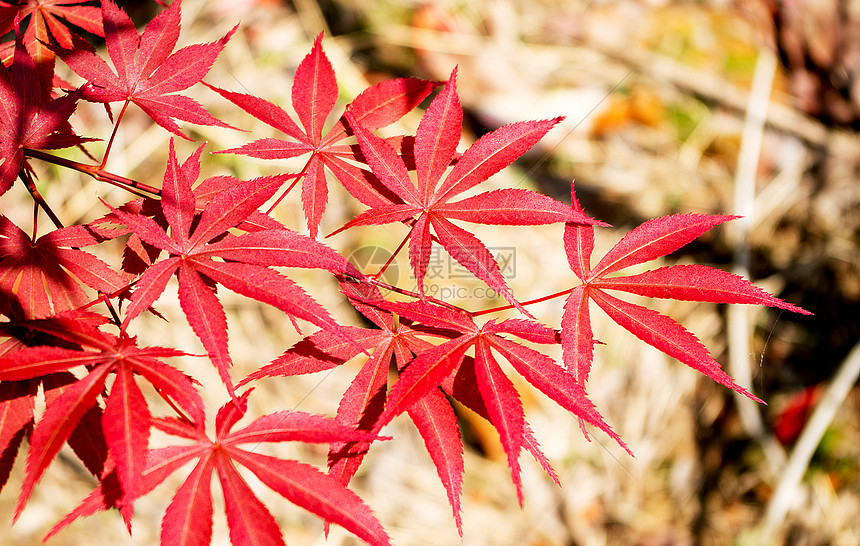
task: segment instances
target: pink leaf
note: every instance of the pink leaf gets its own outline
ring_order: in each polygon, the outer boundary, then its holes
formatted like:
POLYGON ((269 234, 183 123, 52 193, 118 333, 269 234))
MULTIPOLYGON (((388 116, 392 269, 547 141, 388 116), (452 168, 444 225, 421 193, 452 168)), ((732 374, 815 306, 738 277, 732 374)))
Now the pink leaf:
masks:
MULTIPOLYGON (((594 248, 594 228, 577 223, 568 223, 565 227, 563 242, 565 250, 570 267, 580 280, 584 281, 589 276, 591 269, 591 258, 594 248)), ((573 211, 584 212, 576 196, 574 186, 572 182, 571 187, 571 196, 573 211)))
POLYGON ((211 494, 211 478, 214 465, 212 459, 216 456, 214 454, 203 456, 184 483, 180 486, 167 508, 162 522, 161 533, 161 545, 166 546, 209 546, 211 540, 213 509, 211 494))
POLYGON ((627 446, 602 418, 588 398, 584 389, 571 374, 567 373, 548 356, 507 340, 496 338, 493 342, 493 347, 503 355, 524 378, 558 404, 583 420, 601 429, 632 455, 627 446))
POLYGON ((552 127, 564 118, 560 117, 550 120, 519 122, 504 126, 483 136, 465 152, 436 193, 436 202, 444 203, 454 196, 471 188, 490 177, 509 165, 538 142, 552 127))
POLYGON ((446 490, 458 531, 462 537, 461 499, 463 475, 464 471, 463 449, 457 419, 449 402, 439 390, 430 390, 425 396, 408 408, 407 412, 417 428, 433 461, 441 481, 446 490))
MULTIPOLYGON (((367 129, 372 130, 387 126, 401 118, 416 107, 438 84, 433 82, 412 78, 400 78, 380 82, 364 90, 351 102, 348 108, 358 123, 367 129)), ((342 122, 338 124, 323 140, 327 143, 334 142, 345 136, 342 122)))
POLYGON ((560 222, 575 222, 583 224, 603 224, 547 196, 526 189, 501 189, 484 193, 455 202, 447 202, 439 205, 434 209, 448 218, 483 224, 512 225, 536 225, 560 222))
POLYGON ((812 313, 772 296, 749 281, 741 277, 722 270, 700 265, 677 265, 658 269, 635 275, 600 279, 590 285, 604 289, 620 290, 648 297, 669 298, 679 300, 766 305, 807 315, 812 313))
POLYGON ((149 436, 150 416, 145 398, 134 381, 132 371, 128 365, 120 364, 116 369, 116 378, 112 386, 102 419, 105 438, 116 466, 123 493, 123 502, 129 503, 137 497, 138 483, 144 468, 149 436))
POLYGON ((96 403, 96 398, 103 388, 105 377, 110 368, 106 366, 101 366, 71 386, 48 406, 45 413, 37 424, 30 439, 30 449, 28 455, 26 474, 16 508, 14 518, 19 516, 35 485, 85 413, 96 403))
POLYGON ((224 457, 216 457, 216 464, 224 498, 226 515, 232 544, 246 544, 279 546, 285 544, 282 537, 278 524, 270 513, 239 474, 228 459, 224 457))
POLYGON ((406 201, 413 204, 424 203, 419 195, 414 183, 409 176, 407 169, 393 148, 382 139, 374 135, 357 123, 351 112, 347 111, 345 116, 358 139, 362 151, 368 164, 379 179, 387 188, 406 201))
POLYGON ((594 342, 589 313, 589 299, 584 286, 578 286, 571 292, 565 303, 562 319, 561 342, 563 350, 563 361, 566 368, 576 379, 578 383, 584 386, 588 380, 593 358, 594 342))
POLYGON ((690 214, 678 214, 649 220, 633 229, 610 250, 591 271, 590 279, 598 278, 615 271, 669 254, 692 241, 713 227, 737 217, 733 216, 690 214))
POLYGON ((723 370, 717 361, 711 357, 706 347, 692 334, 672 319, 655 311, 615 298, 598 289, 589 290, 590 297, 617 323, 644 341, 702 373, 719 383, 736 391, 758 402, 763 402, 743 388, 737 385, 723 370))
POLYGON ((206 285, 196 271, 185 262, 181 260, 178 272, 179 284, 178 292, 180 304, 193 330, 200 340, 207 351, 211 360, 218 370, 229 392, 233 393, 233 385, 228 371, 232 364, 232 360, 229 354, 226 316, 222 307, 212 288, 206 285))
POLYGON ((293 83, 292 92, 292 104, 307 134, 315 143, 319 143, 322 135, 323 125, 328 115, 336 103, 338 92, 333 69, 321 46, 322 32, 317 36, 311 51, 298 66, 293 83))
POLYGON ((478 340, 476 345, 475 368, 477 383, 491 422, 499 433, 502 445, 506 453, 520 504, 523 502, 519 461, 519 455, 522 448, 522 434, 525 421, 521 402, 514 386, 498 365, 493 356, 487 340, 478 340))
POLYGON ((305 464, 295 461, 283 460, 237 449, 234 458, 254 473, 263 483, 295 504, 325 519, 340 525, 355 535, 373 545, 389 545, 389 538, 370 510, 357 496, 334 479, 305 464))
POLYGON ((428 203, 435 190, 436 184, 450 164, 461 136, 462 128, 462 110, 456 90, 456 76, 457 72, 455 68, 442 92, 437 95, 422 118, 417 131, 415 141, 415 155, 417 182, 422 203, 428 203))

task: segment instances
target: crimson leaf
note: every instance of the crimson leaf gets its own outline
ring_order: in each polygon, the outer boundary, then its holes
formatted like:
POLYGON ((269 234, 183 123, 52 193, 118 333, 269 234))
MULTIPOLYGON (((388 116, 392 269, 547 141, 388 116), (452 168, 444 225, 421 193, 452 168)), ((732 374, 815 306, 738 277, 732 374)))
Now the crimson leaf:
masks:
MULTIPOLYGON (((83 366, 89 368, 88 376, 74 382, 58 396, 49 401, 45 413, 36 425, 31 438, 26 475, 16 511, 17 517, 30 495, 35 484, 87 412, 97 405, 99 397, 105 388, 108 375, 113 372, 116 377, 108 395, 101 426, 113 459, 116 463, 124 499, 134 499, 147 448, 151 418, 146 402, 133 377, 135 373, 147 379, 165 399, 171 398, 197 422, 203 422, 203 402, 194 388, 192 380, 177 370, 163 363, 160 359, 185 354, 179 351, 155 347, 138 348, 133 338, 108 334, 84 322, 75 324, 75 334, 66 338, 82 345, 77 349, 54 346, 28 347, 0 357, 0 381, 19 381, 41 377, 83 366)), ((60 320, 74 320, 71 316, 60 320)))
MULTIPOLYGON (((267 486, 297 505, 329 521, 335 522, 372 545, 388 545, 389 538, 370 510, 359 497, 333 478, 304 463, 255 453, 254 449, 263 442, 297 441, 323 443, 342 441, 375 439, 371 434, 357 431, 335 420, 307 413, 283 411, 262 416, 241 429, 231 431, 247 410, 247 398, 251 391, 247 391, 234 401, 229 402, 219 410, 216 419, 216 439, 208 438, 201 427, 176 419, 156 419, 153 424, 161 431, 190 440, 194 443, 156 449, 149 452, 139 495, 148 492, 185 464, 196 459, 197 463, 168 506, 162 522, 161 543, 167 545, 208 545, 211 539, 213 510, 210 484, 213 473, 217 474, 224 492, 225 508, 231 539, 234 544, 284 544, 278 524, 238 472, 237 466, 243 466, 267 486), (253 450, 241 449, 240 444, 253 444, 253 450)), ((109 475, 83 503, 52 530, 49 537, 79 516, 91 514, 117 503, 115 480, 109 475)))
POLYGON ((168 252, 170 257, 151 265, 138 280, 124 322, 124 326, 153 303, 164 290, 169 279, 174 274, 178 276, 180 304, 194 332, 200 339, 231 393, 233 388, 228 369, 232 364, 227 342, 227 323, 223 309, 210 283, 214 281, 238 293, 271 305, 294 317, 305 320, 330 331, 339 332, 341 328, 323 307, 291 280, 269 266, 319 268, 343 275, 359 274, 346 260, 327 246, 282 227, 235 235, 227 231, 242 223, 273 195, 286 175, 266 177, 245 181, 231 179, 232 186, 211 199, 197 218, 197 202, 190 186, 199 171, 199 153, 192 156, 180 168, 171 139, 168 165, 165 172, 160 206, 168 224, 170 233, 150 218, 141 214, 112 209, 114 215, 146 243, 168 252), (190 226, 199 217, 192 232, 190 226))
MULTIPOLYGON (((325 168, 331 170, 351 194, 366 204, 373 206, 386 202, 379 194, 385 188, 380 188, 378 182, 368 178, 365 173, 345 160, 354 156, 353 150, 341 143, 348 135, 346 124, 343 118, 323 137, 323 125, 335 105, 338 95, 335 73, 321 46, 322 33, 316 39, 311 51, 297 67, 292 90, 292 104, 301 124, 301 129, 283 109, 263 99, 250 95, 232 92, 210 86, 214 90, 255 117, 288 136, 290 140, 263 138, 240 147, 224 150, 217 153, 236 153, 264 159, 283 159, 312 154, 302 171, 301 199, 311 237, 316 238, 321 218, 326 206, 328 191, 325 176, 325 168)), ((435 83, 412 78, 385 81, 368 88, 355 99, 349 107, 353 116, 371 128, 380 128, 393 123, 415 107, 435 87, 435 83)))
MULTIPOLYGON (((649 297, 721 303, 740 303, 766 305, 804 314, 809 312, 772 296, 741 277, 721 270, 699 265, 668 266, 636 275, 608 277, 611 273, 664 256, 680 248, 712 228, 735 217, 731 216, 692 214, 678 214, 650 220, 632 230, 607 252, 595 267, 591 267, 591 256, 594 246, 593 226, 570 224, 565 227, 564 244, 571 269, 584 283, 573 289, 566 300, 561 332, 564 362, 569 372, 583 385, 587 381, 592 361, 594 341, 589 318, 589 301, 593 301, 616 322, 640 339, 724 385, 756 401, 761 401, 745 389, 736 384, 698 339, 674 320, 657 312, 612 296, 605 290, 618 290, 649 297)), ((581 210, 572 184, 571 189, 573 210, 581 210)))
POLYGON ((83 98, 90 101, 107 103, 119 101, 132 101, 158 124, 174 134, 187 139, 173 119, 177 119, 197 124, 230 127, 215 118, 193 99, 177 93, 199 82, 207 73, 236 28, 216 42, 188 46, 173 52, 179 37, 182 0, 176 0, 150 22, 142 34, 138 34, 129 16, 111 0, 103 0, 102 8, 105 41, 114 69, 95 53, 80 48, 60 51, 61 58, 78 74, 93 85, 85 91, 83 98))
POLYGON ((415 139, 416 182, 412 181, 406 163, 386 141, 373 135, 349 109, 346 117, 355 133, 367 163, 378 178, 398 199, 372 207, 340 229, 357 226, 406 222, 412 225, 409 235, 409 258, 420 294, 424 293, 424 281, 431 255, 431 229, 446 251, 469 271, 528 315, 512 295, 494 257, 479 239, 450 220, 459 220, 476 223, 512 225, 535 225, 559 222, 593 224, 598 222, 546 196, 525 189, 503 189, 487 192, 458 201, 451 201, 455 196, 472 188, 510 164, 530 148, 562 119, 522 122, 504 126, 482 137, 465 152, 445 177, 445 171, 454 159, 462 128, 462 111, 456 91, 456 69, 443 90, 433 101, 421 121, 415 139))

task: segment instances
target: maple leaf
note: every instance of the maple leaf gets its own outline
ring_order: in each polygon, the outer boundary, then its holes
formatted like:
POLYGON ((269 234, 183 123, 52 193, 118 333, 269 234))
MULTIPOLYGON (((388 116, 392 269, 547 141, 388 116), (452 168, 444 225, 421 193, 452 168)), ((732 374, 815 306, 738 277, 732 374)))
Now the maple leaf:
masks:
MULTIPOLYGON (((392 313, 349 299, 355 308, 376 325, 376 329, 348 327, 350 343, 328 332, 320 331, 300 341, 271 363, 246 377, 238 386, 266 377, 290 376, 324 371, 340 365, 364 352, 369 355, 342 397, 337 412, 338 421, 348 424, 358 430, 372 431, 385 405, 388 383, 388 373, 392 356, 396 359, 398 369, 404 369, 415 353, 431 348, 432 344, 420 337, 421 333, 395 321, 392 313)), ((448 494, 458 529, 462 535, 462 523, 460 515, 460 493, 462 485, 463 457, 460 439, 456 417, 450 405, 441 393, 428 395, 408 410, 409 414, 422 436, 448 494)), ((358 470, 371 445, 371 441, 335 442, 329 450, 329 474, 346 486, 358 470)))
POLYGON ((84 91, 84 87, 52 100, 47 100, 45 84, 40 82, 35 62, 23 45, 19 27, 16 27, 16 38, 13 62, 8 70, 0 64, 0 196, 10 188, 22 167, 29 170, 25 157, 25 149, 56 149, 74 146, 94 139, 80 137, 74 134, 68 120, 75 110, 78 99, 84 91))
POLYGON ((430 261, 432 240, 431 228, 442 247, 469 271, 522 311, 528 314, 513 297, 495 259, 483 243, 472 234, 452 222, 456 220, 485 224, 518 225, 535 225, 559 222, 600 223, 547 196, 526 189, 501 189, 483 193, 457 201, 451 199, 476 186, 510 164, 529 149, 563 118, 549 120, 521 122, 504 126, 482 137, 465 152, 448 174, 444 176, 455 155, 462 129, 462 111, 456 91, 454 69, 446 86, 433 101, 420 122, 414 142, 416 181, 411 180, 406 163, 389 144, 373 134, 348 109, 346 117, 355 133, 367 164, 379 179, 399 200, 372 207, 345 225, 341 230, 356 226, 408 222, 412 226, 409 235, 409 258, 420 294, 424 293, 423 281, 430 261))
POLYGON ((458 467, 462 453, 459 436, 452 426, 424 427, 419 424, 422 420, 441 417, 437 408, 442 402, 441 393, 446 393, 488 419, 498 432, 507 457, 520 503, 522 498, 519 458, 520 451, 527 449, 554 475, 532 436, 525 418, 519 394, 496 360, 495 353, 499 354, 532 385, 579 418, 601 429, 626 449, 626 445, 601 417, 581 385, 549 356, 503 337, 506 333, 536 343, 552 344, 557 342, 557 332, 533 321, 514 319, 497 322, 493 319, 479 327, 468 314, 422 301, 407 303, 376 300, 373 305, 396 314, 412 328, 444 335, 449 340, 423 350, 403 368, 397 381, 389 393, 387 402, 372 430, 377 431, 397 415, 408 411, 422 434, 436 464, 456 512, 459 506, 453 504, 458 495, 461 471, 458 467), (465 354, 474 349, 474 358, 465 354), (460 455, 452 455, 455 445, 460 455))
MULTIPOLYGON (((75 377, 65 371, 29 380, 0 382, 0 455, 0 490, 5 486, 22 441, 30 436, 34 422, 34 402, 40 385, 44 391, 46 402, 55 399, 66 386, 76 381, 75 377)), ((90 312, 74 311, 42 319, 18 319, 0 323, 0 337, 8 337, 0 346, 0 356, 11 356, 25 347, 43 345, 74 347, 79 345, 57 336, 69 337, 64 333, 71 327, 73 333, 79 324, 95 327, 105 323, 106 319, 100 315, 90 312)), ((99 411, 95 406, 84 415, 69 436, 68 443, 87 468, 97 476, 101 471, 107 449, 98 425, 99 411)))
MULTIPOLYGON (((321 46, 322 33, 316 39, 310 53, 305 57, 296 70, 292 90, 292 105, 299 118, 301 127, 280 107, 263 99, 250 95, 232 92, 208 86, 253 116, 288 136, 290 140, 274 138, 263 138, 242 146, 216 152, 240 154, 263 159, 285 159, 312 154, 302 171, 303 176, 301 194, 304 212, 311 237, 316 238, 321 218, 326 206, 328 192, 324 170, 329 169, 353 196, 370 206, 386 203, 379 193, 386 189, 364 172, 346 160, 355 156, 354 151, 340 142, 350 135, 343 117, 323 136, 324 125, 337 100, 338 90, 334 71, 321 46)), ((352 115, 366 126, 375 129, 391 124, 413 109, 436 87, 437 83, 411 78, 384 81, 365 90, 349 106, 352 115)))
MULTIPOLYGON (((137 493, 144 495, 185 464, 196 459, 197 463, 168 506, 162 522, 161 544, 206 546, 211 542, 213 508, 210 483, 213 473, 217 474, 222 488, 231 540, 232 544, 284 544, 278 524, 236 469, 238 465, 245 467, 267 486, 295 504, 325 519, 336 523, 363 540, 375 545, 389 545, 389 538, 368 507, 355 494, 333 478, 307 464, 260 454, 254 451, 263 442, 299 441, 317 443, 371 439, 376 437, 356 430, 333 419, 297 411, 282 411, 262 416, 239 430, 231 431, 246 412, 249 390, 219 409, 216 419, 216 439, 210 439, 201 427, 176 419, 154 419, 154 425, 163 432, 189 440, 194 443, 155 449, 149 452, 142 476, 143 487, 137 493), (254 444, 252 451, 240 448, 240 444, 254 444)), ((116 502, 115 481, 106 478, 89 497, 50 532, 51 536, 76 518, 94 513, 116 502)))
POLYGON ((4 307, 2 314, 10 313, 14 309, 22 309, 29 315, 25 318, 39 318, 78 307, 86 303, 88 298, 78 281, 102 293, 112 293, 126 286, 127 282, 108 265, 94 256, 77 248, 97 244, 100 240, 83 226, 72 226, 55 230, 34 240, 4 216, 0 214, 0 291, 10 307, 4 307), (15 305, 10 304, 7 299, 15 299, 15 305))
POLYGON ((182 120, 196 124, 230 127, 207 112, 199 103, 188 97, 177 93, 199 82, 206 74, 237 27, 215 42, 191 45, 174 52, 180 32, 181 0, 176 0, 149 23, 140 35, 126 13, 111 0, 103 0, 101 9, 107 50, 114 67, 113 71, 101 57, 84 49, 58 50, 59 54, 72 70, 92 84, 83 95, 84 100, 107 103, 121 101, 134 103, 159 125, 176 135, 188 139, 173 119, 182 120))
POLYGON ((104 37, 104 31, 101 18, 101 11, 98 7, 77 5, 85 3, 86 0, 28 0, 20 4, 15 5, 0 1, 0 34, 5 34, 12 30, 14 20, 17 16, 21 22, 32 16, 30 24, 24 34, 24 43, 31 55, 37 57, 40 52, 48 51, 43 44, 49 43, 49 36, 63 48, 68 49, 74 46, 70 29, 58 19, 62 19, 90 33, 104 37))
MULTIPOLYGON (((700 265, 681 265, 664 267, 638 274, 623 276, 607 276, 630 266, 641 264, 668 254, 682 247, 712 228, 738 216, 691 214, 678 214, 650 220, 633 229, 608 251, 594 267, 590 266, 594 243, 594 227, 571 223, 565 226, 564 244, 570 268, 583 283, 572 289, 564 305, 561 334, 564 364, 580 385, 585 385, 592 365, 594 343, 589 312, 589 302, 593 301, 614 321, 640 339, 716 381, 756 401, 762 401, 735 383, 697 338, 674 320, 653 310, 622 300, 608 294, 605 290, 617 290, 648 297, 719 303, 739 303, 765 305, 808 315, 808 311, 772 296, 741 277, 718 269, 700 265)), ((582 210, 571 185, 573 210, 582 210)))
MULTIPOLYGON (((51 82, 54 76, 55 55, 47 45, 52 41, 64 49, 71 49, 76 45, 71 31, 62 19, 88 32, 103 37, 104 33, 101 18, 101 11, 98 7, 75 5, 85 3, 80 0, 28 0, 22 3, 15 5, 0 1, 0 35, 4 35, 13 29, 16 17, 21 23, 30 16, 31 21, 23 35, 23 43, 35 62, 43 88, 42 93, 50 93, 51 82)), ((11 58, 12 43, 0 44, 0 50, 4 64, 8 65, 11 61, 4 52, 9 50, 11 58)))
POLYGON ((228 349, 226 315, 210 283, 218 283, 240 294, 274 306, 291 316, 305 320, 338 334, 341 328, 323 307, 291 280, 269 266, 320 268, 337 274, 361 276, 359 272, 341 256, 325 245, 280 226, 274 229, 264 229, 239 235, 229 233, 230 229, 240 225, 274 194, 287 175, 279 175, 244 181, 220 176, 219 183, 229 180, 232 185, 209 200, 200 216, 196 216, 197 204, 191 185, 199 173, 199 159, 203 146, 180 167, 171 140, 160 205, 170 233, 152 219, 144 215, 111 208, 115 217, 149 245, 168 252, 169 257, 153 264, 138 279, 123 323, 123 327, 153 303, 164 290, 169 279, 175 274, 178 278, 180 304, 192 328, 209 354, 231 395, 234 389, 227 369, 233 364, 228 349))
MULTIPOLYGON (((64 372, 79 366, 87 366, 88 375, 73 381, 58 395, 49 400, 45 412, 36 425, 31 436, 26 474, 14 518, 20 514, 36 483, 78 424, 98 403, 98 399, 104 391, 109 373, 114 376, 100 421, 95 426, 101 430, 115 464, 125 500, 134 499, 145 460, 152 418, 145 399, 133 376, 138 375, 148 380, 165 400, 172 399, 198 424, 204 419, 202 400, 194 387, 194 382, 182 372, 162 362, 163 358, 185 355, 182 351, 157 347, 137 347, 134 337, 108 335, 86 320, 76 320, 81 314, 77 312, 41 322, 29 321, 29 327, 44 330, 79 347, 42 346, 28 347, 0 357, 0 381, 22 381, 64 372)), ((123 516, 130 518, 130 511, 123 516)))

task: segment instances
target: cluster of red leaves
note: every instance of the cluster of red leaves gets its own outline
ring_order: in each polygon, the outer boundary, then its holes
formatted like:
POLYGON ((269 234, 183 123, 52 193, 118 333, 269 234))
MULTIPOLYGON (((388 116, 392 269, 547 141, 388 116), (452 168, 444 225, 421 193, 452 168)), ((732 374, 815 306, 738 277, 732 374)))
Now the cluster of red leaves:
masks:
POLYGON ((39 207, 60 223, 35 188, 32 157, 155 195, 105 209, 101 220, 30 236, 4 216, 0 216, 0 315, 0 415, 0 477, 4 485, 24 437, 30 444, 16 518, 62 445, 68 444, 101 485, 51 531, 52 535, 79 517, 115 506, 131 530, 133 503, 187 463, 197 461, 166 510, 162 525, 163 544, 208 544, 211 538, 213 473, 219 477, 232 543, 284 544, 277 523, 235 467, 241 466, 288 500, 374 545, 390 541, 368 507, 347 486, 385 425, 405 412, 421 434, 447 494, 459 530, 464 453, 452 399, 473 410, 497 429, 522 503, 519 455, 525 449, 557 481, 528 424, 519 393, 499 362, 499 357, 538 390, 587 424, 598 428, 628 449, 590 402, 586 390, 595 345, 589 315, 591 301, 632 334, 718 382, 755 399, 728 376, 695 336, 667 316, 610 295, 607 291, 623 291, 647 297, 766 305, 807 313, 722 270, 695 265, 671 266, 628 276, 609 275, 671 253, 731 217, 682 214, 651 220, 631 231, 592 268, 595 226, 605 225, 585 215, 573 192, 571 206, 525 189, 500 189, 457 198, 515 161, 561 120, 526 121, 500 127, 458 154, 463 119, 453 72, 424 113, 415 136, 379 137, 373 131, 394 123, 428 97, 441 84, 406 78, 381 82, 360 94, 326 133, 325 124, 338 99, 336 76, 318 38, 296 72, 291 99, 299 124, 281 107, 254 96, 208 86, 225 99, 284 134, 220 152, 272 159, 309 156, 302 171, 248 180, 219 175, 199 182, 203 146, 181 163, 170 141, 160 190, 107 172, 99 165, 85 165, 52 156, 43 150, 81 145, 91 139, 76 135, 69 122, 78 102, 123 103, 119 117, 132 102, 166 130, 187 139, 175 121, 229 127, 179 92, 201 81, 235 30, 216 42, 176 49, 182 2, 176 0, 139 34, 124 11, 108 0, 97 10, 70 0, 0 5, 0 24, 17 36, 7 66, 0 69, 0 195, 21 179, 39 207), (563 224, 563 247, 579 285, 541 300, 566 296, 559 330, 539 323, 514 296, 495 259, 483 243, 457 222, 503 225, 563 224), (409 258, 418 288, 413 292, 364 276, 334 249, 316 240, 327 201, 327 173, 368 209, 340 228, 403 223, 409 258), (205 435, 207 412, 194 380, 177 366, 186 353, 176 348, 142 347, 127 332, 131 323, 157 301, 175 275, 180 306, 231 396, 214 418, 215 439, 205 435), (217 285, 281 310, 298 328, 297 319, 320 328, 234 386, 226 320, 217 285), (327 371, 363 354, 367 358, 340 401, 335 419, 285 409, 258 417, 240 430, 232 430, 246 414, 250 383, 265 378, 327 371), (426 296, 423 284, 434 243, 509 302, 509 307, 470 312, 426 296), (345 297, 374 327, 344 326, 278 267, 323 270, 339 280, 345 297), (329 443, 328 471, 255 452, 261 443, 286 441, 329 443), (298 183, 309 236, 289 230, 259 208, 278 204, 298 183), (55 53, 86 82, 59 95, 44 72, 49 53, 55 53), (119 271, 81 248, 122 237, 126 247, 119 271), (57 16, 104 37, 111 64, 73 37, 57 16), (137 381, 146 380, 174 413, 155 417, 137 381), (150 447, 152 429, 184 439, 178 446, 150 447), (479 315, 515 307, 522 317, 478 322, 479 315), (562 364, 525 343, 562 346, 562 364), (37 422, 33 405, 41 387, 47 407, 37 422), (380 287, 392 289, 406 298, 384 298, 380 287), (398 378, 388 387, 391 365, 398 378))

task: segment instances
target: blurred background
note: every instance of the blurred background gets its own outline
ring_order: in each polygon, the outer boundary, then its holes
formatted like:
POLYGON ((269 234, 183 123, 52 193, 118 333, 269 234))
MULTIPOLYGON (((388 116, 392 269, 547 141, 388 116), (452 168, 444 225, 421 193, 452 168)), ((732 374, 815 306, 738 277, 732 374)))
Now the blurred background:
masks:
MULTIPOLYGON (((461 148, 504 123, 564 115, 567 119, 512 168, 490 180, 489 187, 529 187, 569 203, 571 179, 586 212, 615 226, 598 232, 598 256, 633 227, 651 217, 680 212, 739 214, 746 218, 720 227, 666 259, 666 263, 702 263, 741 272, 771 293, 814 312, 810 318, 767 309, 653 301, 642 302, 675 318, 698 336, 734 377, 769 404, 753 405, 644 344, 594 312, 595 335, 607 345, 598 346, 588 390, 601 412, 637 455, 632 459, 600 434, 587 443, 575 419, 521 382, 527 417, 563 484, 558 489, 531 459, 523 458, 525 505, 519 508, 496 432, 462 409, 462 425, 467 443, 462 540, 458 536, 444 491, 422 442, 406 420, 393 422, 390 433, 398 439, 375 447, 353 484, 399 545, 714 545, 737 544, 848 545, 860 543, 860 394, 854 385, 860 368, 860 307, 860 184, 860 138, 860 2, 847 0, 725 1, 440 0, 436 1, 304 0, 184 0, 182 45, 218 39, 240 20, 242 25, 205 81, 220 87, 258 95, 288 108, 292 74, 319 32, 339 79, 342 106, 370 84, 390 77, 411 76, 443 81, 458 66, 458 90, 467 115, 461 148)), ((561 226, 512 229, 480 226, 476 233, 490 247, 515 249, 515 270, 508 281, 521 302, 575 285, 561 247, 561 226)), ((272 311, 226 293, 236 380, 267 363, 300 337, 272 311)), ((34 543, 94 485, 70 457, 53 465, 16 526, 0 532, 21 544, 34 543)), ((294 407, 331 415, 356 368, 346 366, 329 375, 261 381, 251 401, 257 413, 294 407)), ((153 544, 172 491, 167 486, 137 503, 134 533, 130 539, 115 513, 77 522, 54 539, 52 544, 153 544)), ((168 136, 130 110, 107 169, 159 186, 168 136)), ((186 126, 195 139, 208 141, 211 152, 275 133, 203 88, 193 92, 217 117, 252 133, 186 126)), ((125 194, 62 172, 64 184, 52 182, 46 192, 68 223, 89 220, 95 194, 120 203, 125 194)), ((261 487, 260 493, 282 524, 290 544, 356 544, 337 528, 325 542, 321 523, 261 487)), ((171 323, 138 324, 142 342, 199 350, 170 289, 158 306, 171 323)), ((204 165, 204 175, 230 173, 247 178, 302 166, 218 155, 204 165)), ((348 232, 326 241, 346 255, 366 247, 395 248, 405 234, 393 228, 348 232)), ((347 324, 358 319, 326 281, 299 275, 295 278, 347 324)), ((333 188, 322 231, 329 233, 362 208, 343 192, 333 188)), ((100 107, 81 107, 77 133, 106 137, 111 129, 100 107)), ((278 453, 324 465, 325 448, 286 446, 278 453)), ((562 300, 551 300, 532 310, 545 324, 559 327, 562 300)), ((0 503, 0 511, 11 514, 23 464, 19 461, 0 503)), ((278 212, 286 225, 306 232, 297 198, 278 212)), ((473 311, 487 306, 466 283, 454 302, 473 311)), ((215 372, 198 359, 189 361, 189 373, 217 385, 215 372)), ((124 2, 127 9, 142 21, 157 6, 152 2, 124 2)), ((388 134, 414 133, 421 112, 388 129, 388 134)), ((216 545, 227 541, 223 512, 215 508, 216 545)), ((409 282, 406 256, 397 260, 401 285, 409 282)), ((206 391, 214 408, 227 400, 223 392, 206 391)), ((6 213, 26 222, 30 206, 6 213)), ((195 147, 178 143, 183 158, 195 147)))

